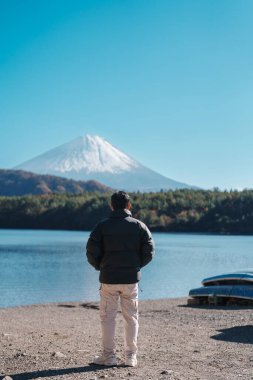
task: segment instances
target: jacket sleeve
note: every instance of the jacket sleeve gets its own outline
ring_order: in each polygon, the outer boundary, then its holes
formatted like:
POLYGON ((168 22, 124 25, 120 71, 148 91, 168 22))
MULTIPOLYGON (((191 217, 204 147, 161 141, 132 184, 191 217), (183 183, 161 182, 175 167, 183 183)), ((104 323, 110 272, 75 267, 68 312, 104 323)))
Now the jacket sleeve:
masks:
POLYGON ((141 226, 141 267, 143 267, 149 263, 152 259, 155 253, 155 248, 153 239, 151 233, 145 224, 142 223, 141 226))
POLYGON ((86 249, 86 254, 88 261, 96 270, 100 270, 100 263, 102 259, 103 255, 102 233, 100 224, 97 224, 94 229, 93 229, 87 242, 86 249))

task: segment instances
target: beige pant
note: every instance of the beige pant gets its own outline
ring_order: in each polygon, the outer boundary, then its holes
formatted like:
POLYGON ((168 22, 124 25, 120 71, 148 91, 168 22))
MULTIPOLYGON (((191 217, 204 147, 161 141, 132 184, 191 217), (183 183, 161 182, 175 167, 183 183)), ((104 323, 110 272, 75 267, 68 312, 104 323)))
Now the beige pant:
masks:
POLYGON ((138 283, 134 284, 101 284, 100 293, 100 313, 102 332, 102 341, 104 354, 109 355, 115 352, 115 337, 116 317, 118 309, 118 304, 119 298, 124 321, 125 343, 125 351, 126 355, 137 353, 138 320, 138 283))

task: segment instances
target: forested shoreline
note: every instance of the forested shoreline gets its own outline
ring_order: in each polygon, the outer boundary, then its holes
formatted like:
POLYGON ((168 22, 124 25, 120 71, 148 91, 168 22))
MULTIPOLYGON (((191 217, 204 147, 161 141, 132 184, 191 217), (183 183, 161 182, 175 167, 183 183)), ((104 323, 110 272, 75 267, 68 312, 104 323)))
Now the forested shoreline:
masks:
MULTIPOLYGON (((131 193, 133 216, 144 221, 152 231, 171 232, 182 232, 236 234, 253 234, 253 190, 235 191, 176 190, 156 193, 131 193)), ((102 193, 85 192, 77 195, 63 194, 37 195, 31 195, 16 197, 0 197, 0 228, 43 229, 76 230, 91 230, 100 219, 107 217, 110 212, 109 203, 111 193, 102 193)))

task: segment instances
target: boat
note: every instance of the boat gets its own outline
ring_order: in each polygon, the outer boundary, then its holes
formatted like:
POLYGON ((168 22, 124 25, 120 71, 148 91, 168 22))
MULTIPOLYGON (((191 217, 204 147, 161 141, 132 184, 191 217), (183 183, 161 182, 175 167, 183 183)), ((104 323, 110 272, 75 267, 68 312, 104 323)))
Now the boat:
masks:
POLYGON ((188 304, 225 304, 229 303, 240 304, 253 304, 253 270, 248 270, 240 271, 218 275, 206 278, 202 280, 202 287, 189 290, 189 296, 192 297, 188 300, 188 304))
POLYGON ((207 278, 203 279, 202 282, 203 286, 219 285, 223 285, 227 284, 236 285, 242 284, 243 285, 248 285, 252 284, 253 286, 253 270, 248 270, 246 271, 239 271, 220 275, 207 278))

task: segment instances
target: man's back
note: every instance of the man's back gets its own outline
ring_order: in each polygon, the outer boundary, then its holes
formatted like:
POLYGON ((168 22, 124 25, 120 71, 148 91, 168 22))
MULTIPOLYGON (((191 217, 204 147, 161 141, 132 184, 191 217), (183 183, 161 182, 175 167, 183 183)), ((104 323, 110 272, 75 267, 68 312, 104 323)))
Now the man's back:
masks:
POLYGON ((130 210, 120 209, 112 211, 109 218, 99 223, 92 232, 87 245, 87 256, 89 261, 95 268, 100 270, 100 282, 105 283, 118 284, 137 283, 140 279, 140 268, 147 264, 152 259, 153 251, 153 241, 150 233, 148 229, 143 223, 136 219, 132 218, 130 210))

